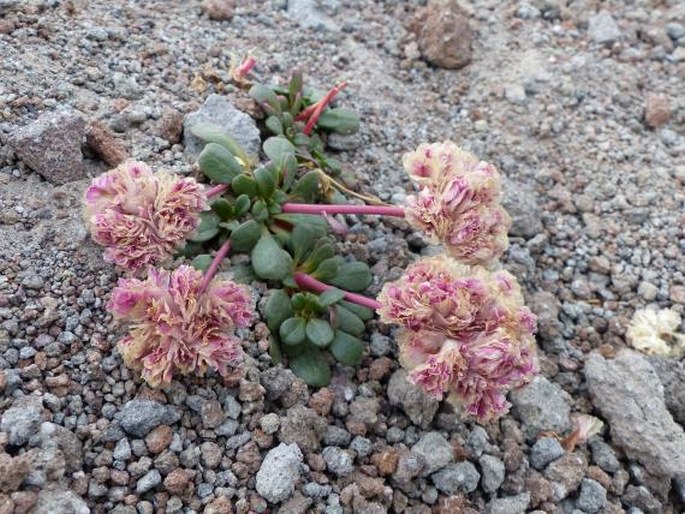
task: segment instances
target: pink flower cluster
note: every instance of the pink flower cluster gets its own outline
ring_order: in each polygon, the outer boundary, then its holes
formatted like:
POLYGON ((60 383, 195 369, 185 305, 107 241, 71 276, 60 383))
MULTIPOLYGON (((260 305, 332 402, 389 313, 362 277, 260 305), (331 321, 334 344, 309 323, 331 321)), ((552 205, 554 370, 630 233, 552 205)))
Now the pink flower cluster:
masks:
POLYGON ((85 215, 93 240, 106 248, 105 259, 132 273, 139 273, 149 266, 163 262, 173 255, 198 226, 200 212, 208 209, 206 198, 201 185, 191 178, 180 178, 169 172, 153 173, 143 162, 128 161, 95 179, 85 193, 85 215))
POLYGON ((472 267, 458 263, 445 255, 423 259, 410 266, 399 280, 385 285, 378 298, 381 305, 378 312, 382 322, 399 324, 403 329, 399 338, 401 363, 409 372, 409 379, 433 398, 442 399, 445 394, 464 405, 467 411, 480 420, 487 420, 505 414, 509 406, 505 398, 508 391, 529 381, 536 369, 534 334, 536 330, 536 317, 524 306, 521 291, 513 276, 505 271, 492 272, 478 266, 472 267))
POLYGON ((491 165, 478 159, 472 154, 462 150, 454 143, 447 141, 442 143, 420 145, 417 150, 404 156, 403 164, 410 177, 422 190, 415 196, 411 197, 405 214, 410 224, 441 243, 452 257, 468 264, 488 265, 501 256, 508 246, 507 234, 512 221, 500 204, 501 181, 496 169, 491 165))
POLYGON ((241 361, 243 355, 240 342, 233 333, 236 327, 246 327, 250 325, 254 310, 250 293, 246 288, 230 280, 214 279, 203 292, 201 288, 203 277, 201 272, 189 266, 183 265, 173 271, 151 268, 145 280, 121 278, 113 292, 108 308, 116 318, 128 321, 132 324, 129 335, 119 342, 118 347, 125 363, 134 369, 142 370, 142 376, 153 387, 169 384, 175 372, 186 374, 194 372, 203 375, 209 367, 216 369, 223 375, 227 373, 229 366, 237 366, 241 361))

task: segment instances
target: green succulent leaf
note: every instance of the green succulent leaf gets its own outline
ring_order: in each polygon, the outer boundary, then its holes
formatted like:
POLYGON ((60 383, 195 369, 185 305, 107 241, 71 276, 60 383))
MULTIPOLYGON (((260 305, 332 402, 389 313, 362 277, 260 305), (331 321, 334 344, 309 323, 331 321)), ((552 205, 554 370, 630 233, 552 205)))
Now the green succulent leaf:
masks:
POLYGON ((264 166, 258 168, 254 171, 254 175, 257 185, 257 191, 262 198, 269 198, 274 192, 276 188, 277 176, 277 171, 264 166))
POLYGON ((213 259, 209 254, 203 254, 195 256, 191 263, 192 267, 200 271, 206 271, 209 267, 213 259))
POLYGON ((335 256, 335 251, 333 245, 328 238, 322 238, 317 241, 315 248, 310 255, 305 263, 305 271, 309 273, 313 271, 324 261, 335 256))
POLYGON ((301 132, 299 132, 294 135, 292 139, 292 143, 297 147, 308 147, 312 139, 308 136, 301 132))
POLYGON ((268 218, 269 214, 268 210, 267 205, 263 200, 258 200, 253 203, 251 211, 252 216, 255 220, 260 221, 264 221, 268 218))
POLYGON ((242 252, 248 252, 255 246, 260 239, 263 226, 251 218, 241 224, 232 232, 230 237, 232 247, 235 251, 242 252))
POLYGON ((307 339, 316 346, 323 348, 327 347, 330 344, 334 337, 334 331, 330 324, 326 320, 314 318, 307 321, 305 330, 307 339))
POLYGON ((252 284, 256 279, 252 266, 245 264, 240 264, 238 265, 232 265, 230 269, 230 273, 233 279, 237 282, 243 284, 252 284))
POLYGON ((287 275, 292 273, 293 262, 291 256, 279 246, 268 230, 264 229, 256 245, 252 250, 251 255, 252 266, 255 272, 260 278, 270 280, 281 280, 287 275))
POLYGON ((298 224, 293 228, 290 239, 290 246, 293 251, 293 256, 296 261, 299 261, 302 257, 310 252, 314 245, 316 234, 314 230, 309 225, 303 224, 298 224))
POLYGON ((362 341, 355 337, 340 330, 336 330, 334 338, 328 349, 341 364, 352 366, 359 364, 363 355, 364 345, 362 341))
POLYGON ((283 134, 284 130, 283 124, 277 116, 273 115, 266 118, 265 124, 267 129, 274 134, 279 135, 283 134))
POLYGON ((199 242, 204 242, 209 240, 216 236, 219 232, 219 226, 220 218, 211 210, 200 213, 200 223, 194 235, 190 237, 190 241, 199 242))
POLYGON ((247 213, 251 206, 250 196, 242 194, 237 197, 235 201, 233 206, 234 212, 236 217, 240 217, 247 213))
POLYGON ((211 203, 211 207, 213 211, 217 214, 222 221, 226 221, 231 219, 234 214, 234 208, 228 200, 224 198, 220 198, 211 203))
POLYGON ((335 288, 331 288, 319 295, 318 302, 321 307, 327 307, 332 305, 338 302, 344 298, 344 292, 339 289, 335 288))
POLYGON ((297 159, 294 154, 287 154, 281 163, 281 172, 283 179, 282 189, 289 190, 297 176, 297 172, 298 166, 297 159))
POLYGON ((292 199, 300 199, 306 203, 313 203, 316 199, 319 188, 319 178, 318 173, 314 171, 310 171, 296 181, 292 188, 291 195, 292 199))
POLYGON ((296 317, 291 317, 282 322, 279 328, 279 335, 284 344, 289 345, 297 345, 303 343, 306 337, 305 326, 306 328, 306 323, 304 319, 296 317))
POLYGON ((296 149, 290 141, 284 137, 280 136, 275 136, 267 139, 263 144, 263 149, 268 158, 279 165, 286 159, 288 155, 295 155, 296 149))
POLYGON ((288 92, 291 97, 293 97, 297 94, 302 92, 303 82, 303 72, 299 69, 295 69, 292 73, 290 81, 288 85, 288 92))
POLYGON ((280 346, 276 338, 272 336, 269 339, 269 354, 274 365, 279 364, 282 360, 282 354, 280 346))
POLYGON ((277 113, 281 113, 281 105, 275 92, 271 88, 261 84, 254 84, 249 92, 250 96, 257 102, 268 110, 277 113))
POLYGON ((302 379, 309 385, 313 387, 322 387, 326 385, 330 382, 331 374, 331 370, 329 365, 323 355, 318 349, 311 347, 307 347, 303 352, 289 359, 289 365, 294 374, 302 379))
POLYGON ((257 194, 257 184, 254 178, 244 173, 234 178, 231 183, 231 188, 235 195, 246 195, 251 198, 257 194))
POLYGON ((361 335, 365 330, 365 324, 358 316, 349 310, 339 305, 335 305, 335 328, 339 329, 347 333, 355 335, 361 335))
POLYGON ((276 332, 285 320, 292 317, 293 313, 292 303, 289 295, 282 289, 277 289, 272 291, 266 304, 265 311, 265 315, 269 329, 273 332, 276 332))
POLYGON ((336 277, 330 280, 331 284, 345 289, 351 291, 362 291, 370 285, 372 278, 369 267, 364 263, 357 261, 352 262, 347 262, 342 265, 336 277))
POLYGON ((212 181, 221 184, 230 184, 235 177, 243 173, 243 168, 233 154, 225 147, 216 143, 208 143, 198 158, 198 163, 203 173, 212 181))
POLYGON ((246 164, 249 162, 249 158, 246 153, 239 144, 220 127, 214 124, 208 123, 199 123, 192 126, 190 132, 194 135, 207 143, 215 143, 224 147, 246 164))
POLYGON ((317 126, 322 129, 342 134, 349 134, 357 132, 359 130, 360 120, 356 113, 344 108, 331 108, 324 111, 319 118, 317 122, 317 126))
POLYGON ((305 293, 297 293, 292 296, 292 305, 294 310, 298 311, 302 310, 306 307, 307 303, 307 299, 305 293))
POLYGON ((353 313, 363 321, 367 321, 373 318, 375 312, 371 309, 349 302, 345 301, 341 301, 340 304, 343 307, 353 313))
POLYGON ((202 252, 203 250, 203 244, 191 241, 188 241, 178 255, 185 257, 192 257, 202 252))
POLYGON ((274 216, 274 218, 294 226, 303 225, 307 226, 312 232, 314 239, 325 235, 328 231, 329 227, 325 219, 318 215, 285 213, 281 213, 274 216))
POLYGON ((335 256, 325 260, 319 264, 314 273, 311 274, 318 279, 325 282, 330 281, 336 277, 340 269, 341 265, 340 261, 342 257, 335 256))

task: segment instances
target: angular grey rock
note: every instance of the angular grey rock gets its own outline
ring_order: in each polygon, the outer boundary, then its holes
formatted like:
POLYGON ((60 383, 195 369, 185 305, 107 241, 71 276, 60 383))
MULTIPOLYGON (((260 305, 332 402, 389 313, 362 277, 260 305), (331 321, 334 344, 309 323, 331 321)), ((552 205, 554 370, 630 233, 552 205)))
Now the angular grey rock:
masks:
POLYGON ((494 499, 490 501, 485 510, 486 514, 522 514, 526 512, 530 501, 530 492, 526 492, 515 496, 494 499))
POLYGON ((431 480, 438 490, 448 495, 453 495, 462 492, 471 493, 477 488, 480 478, 480 474, 472 463, 467 461, 450 464, 431 476, 431 480))
POLYGON ((428 432, 422 436, 420 440, 412 447, 412 451, 424 457, 426 462, 423 470, 421 476, 428 476, 444 467, 454 461, 454 450, 450 443, 438 432, 428 432))
POLYGON ((595 464, 608 473, 615 473, 620 467, 620 463, 612 447, 599 438, 592 438, 589 443, 592 453, 592 459, 595 464))
POLYGON ((607 493, 604 487, 593 479, 583 479, 579 496, 575 507, 589 514, 594 514, 606 505, 607 501, 607 493))
POLYGON ((481 426, 475 426, 468 435, 465 442, 465 448, 469 451, 471 458, 478 458, 482 455, 489 443, 489 435, 481 426))
POLYGON ((564 455, 565 451, 557 439, 549 437, 543 437, 536 441, 532 448, 531 447, 529 458, 531 466, 538 470, 544 469, 548 464, 564 455))
POLYGON ((211 123, 222 129, 238 143, 248 155, 256 157, 258 155, 261 141, 259 131, 254 120, 247 114, 239 110, 223 95, 211 94, 199 110, 185 116, 183 127, 183 136, 186 152, 193 157, 197 157, 204 147, 204 142, 191 133, 192 126, 202 123, 211 123))
POLYGON ((618 40, 621 36, 621 32, 613 18, 608 11, 601 11, 589 19, 588 26, 588 30, 590 37, 595 43, 602 44, 610 44, 618 40))
POLYGON ((301 452, 296 444, 286 444, 282 443, 267 453, 256 476, 256 490, 263 498, 272 503, 282 502, 292 495, 296 483, 300 476, 300 466, 303 457, 301 452))
POLYGON ((64 456, 65 460, 66 471, 72 473, 81 470, 84 456, 82 443, 74 433, 60 425, 50 422, 43 422, 40 428, 41 447, 46 448, 51 445, 55 445, 60 450, 64 456))
POLYGON ((325 420, 316 414, 315 410, 300 405, 296 405, 287 411, 287 417, 281 418, 278 436, 279 440, 284 443, 296 443, 304 452, 310 452, 318 450, 320 446, 320 441, 324 435, 328 426, 325 420))
POLYGON ((149 471, 137 481, 136 488, 136 494, 142 494, 158 486, 162 481, 161 475, 157 468, 149 471))
POLYGON ((148 434, 152 429, 160 425, 172 425, 180 419, 180 414, 176 409, 168 405, 165 405, 153 400, 145 399, 135 399, 127 402, 116 416, 119 420, 124 431, 136 437, 141 438, 148 434))
POLYGON ((680 425, 685 426, 685 362, 677 359, 658 356, 648 356, 646 358, 656 371, 664 388, 666 406, 676 420, 680 425))
POLYGON ((685 433, 682 427, 675 422, 666 407, 664 400, 664 389, 655 370, 643 356, 631 350, 623 350, 612 360, 607 360, 598 353, 594 352, 586 359, 585 374, 589 391, 593 402, 608 422, 613 443, 621 447, 629 458, 639 461, 651 473, 657 476, 667 476, 673 478, 685 469, 685 433))
POLYGON ((67 110, 45 113, 31 123, 19 129, 8 138, 9 145, 23 162, 50 182, 59 185, 86 177, 81 148, 86 132, 86 124, 84 119, 78 112, 67 110))
POLYGON ((354 462, 354 456, 352 452, 334 446, 330 446, 323 449, 322 455, 326 463, 328 470, 338 476, 344 476, 350 474, 354 469, 353 460, 354 462))
POLYGON ((90 514, 90 510, 85 501, 78 496, 73 492, 69 490, 41 490, 38 495, 36 504, 31 512, 34 514, 54 514, 58 513, 81 514, 90 514))
POLYGON ((328 426, 323 438, 324 444, 331 446, 348 446, 351 440, 351 434, 346 430, 340 427, 333 425, 328 426))
POLYGON ((439 407, 439 402, 429 397, 419 388, 408 381, 407 372, 402 369, 398 369, 391 377, 388 386, 387 393, 389 401, 393 405, 401 407, 413 423, 427 429, 432 421, 439 407))
POLYGON ((338 30, 338 26, 333 19, 323 12, 321 0, 288 0, 287 5, 287 12, 290 17, 303 27, 308 28, 312 28, 318 30, 328 30, 333 31, 338 30))
POLYGON ((544 231, 544 229, 541 219, 540 203, 537 196, 532 188, 520 182, 509 179, 506 179, 503 188, 503 195, 502 204, 512 218, 512 225, 509 231, 510 235, 529 239, 544 231))
POLYGON ((32 436, 39 430, 42 420, 43 405, 40 398, 35 396, 25 396, 15 401, 12 407, 7 410, 2 416, 0 423, 0 431, 8 433, 8 441, 10 445, 19 446, 26 444, 31 436, 32 436))
POLYGON ((510 393, 510 399, 513 405, 513 412, 521 420, 524 433, 528 439, 534 439, 542 430, 550 430, 561 433, 570 429, 570 408, 563 397, 561 388, 539 374, 527 385, 510 393))
POLYGON ((127 438, 123 438, 118 441, 113 451, 112 455, 115 460, 125 461, 131 458, 132 452, 130 444, 127 438))
POLYGON ((502 460, 496 457, 489 455, 482 455, 478 462, 480 466, 482 478, 481 481, 481 485, 484 491, 489 494, 495 494, 504 481, 505 475, 505 466, 502 460))

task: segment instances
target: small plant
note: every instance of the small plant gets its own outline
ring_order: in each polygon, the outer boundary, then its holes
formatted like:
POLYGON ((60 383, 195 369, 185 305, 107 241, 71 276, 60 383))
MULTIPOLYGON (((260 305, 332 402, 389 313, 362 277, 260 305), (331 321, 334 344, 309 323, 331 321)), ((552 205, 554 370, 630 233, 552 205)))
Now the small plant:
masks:
POLYGON ((223 374, 240 363, 241 349, 234 328, 250 326, 255 311, 247 288, 236 282, 262 281, 268 285, 262 316, 271 332, 270 351, 273 362, 285 360, 292 370, 312 387, 328 384, 333 360, 352 367, 361 361, 364 351, 365 322, 378 313, 382 322, 399 325, 400 363, 409 370, 409 379, 432 397, 455 399, 479 420, 491 419, 507 411, 506 392, 527 382, 535 371, 535 316, 526 308, 514 276, 493 267, 506 248, 510 219, 500 205, 501 182, 495 168, 449 142, 421 146, 404 157, 404 166, 419 190, 404 207, 387 205, 353 191, 339 180, 342 165, 324 152, 329 132, 350 133, 358 129, 359 121, 354 113, 330 104, 345 82, 321 96, 303 85, 302 73, 295 71, 287 86, 250 85, 246 78, 255 62, 248 60, 232 70, 235 82, 245 88, 266 113, 265 128, 270 134, 263 143, 264 162, 253 163, 235 141, 213 126, 196 126, 192 131, 207 143, 197 161, 208 185, 162 173, 153 174, 142 163, 127 163, 95 180, 86 193, 86 215, 94 240, 106 247, 105 256, 133 278, 121 279, 108 306, 116 317, 131 323, 131 333, 118 344, 125 361, 154 386, 168 384, 175 373, 203 373, 211 367, 223 374), (447 254, 420 260, 408 267, 403 277, 384 286, 377 300, 362 294, 373 280, 367 264, 336 254, 336 228, 329 215, 348 214, 402 217, 442 245, 447 254), (230 267, 233 279, 215 277, 227 254, 248 254, 249 264, 230 267), (173 265, 173 257, 191 260, 169 271, 160 266, 173 265), (363 198, 374 205, 347 203, 349 197, 363 198))

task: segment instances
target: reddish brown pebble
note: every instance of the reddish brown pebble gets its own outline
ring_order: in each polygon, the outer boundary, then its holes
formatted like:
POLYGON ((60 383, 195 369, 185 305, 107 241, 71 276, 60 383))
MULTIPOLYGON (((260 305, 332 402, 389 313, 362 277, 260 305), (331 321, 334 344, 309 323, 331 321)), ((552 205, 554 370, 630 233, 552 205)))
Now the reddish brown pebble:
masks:
POLYGON ((87 144, 108 166, 116 166, 128 158, 128 153, 122 141, 115 136, 102 122, 93 122, 87 127, 86 140, 87 144))
POLYGON ((149 452, 153 454, 159 454, 167 448, 171 442, 173 434, 171 427, 165 425, 161 425, 152 430, 145 438, 145 442, 149 452))

